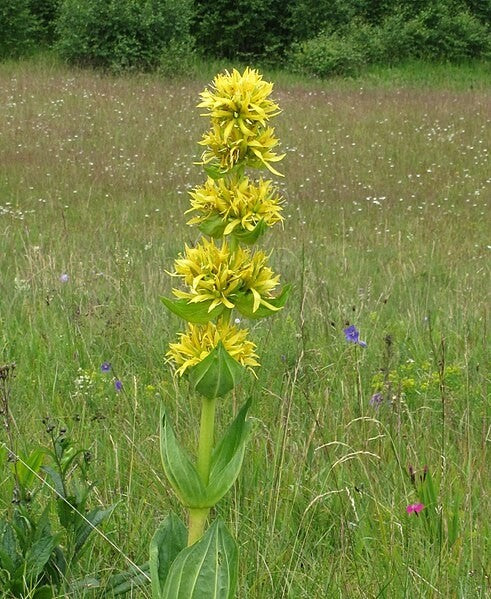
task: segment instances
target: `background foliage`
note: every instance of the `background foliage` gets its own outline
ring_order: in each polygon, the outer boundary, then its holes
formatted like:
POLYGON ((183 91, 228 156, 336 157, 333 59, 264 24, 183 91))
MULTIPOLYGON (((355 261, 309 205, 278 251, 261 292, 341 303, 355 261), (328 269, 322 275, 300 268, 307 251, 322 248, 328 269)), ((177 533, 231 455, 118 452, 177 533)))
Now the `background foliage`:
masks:
POLYGON ((287 67, 306 74, 323 77, 334 74, 351 75, 367 64, 395 64, 416 58, 434 61, 456 61, 490 57, 491 0, 399 0, 395 2, 384 0, 147 0, 141 2, 134 0, 2 0, 3 23, 0 36, 0 57, 10 57, 30 52, 35 47, 53 46, 60 55, 69 62, 115 70, 128 69, 160 69, 170 75, 191 70, 196 54, 221 59, 257 61, 277 67, 287 67))

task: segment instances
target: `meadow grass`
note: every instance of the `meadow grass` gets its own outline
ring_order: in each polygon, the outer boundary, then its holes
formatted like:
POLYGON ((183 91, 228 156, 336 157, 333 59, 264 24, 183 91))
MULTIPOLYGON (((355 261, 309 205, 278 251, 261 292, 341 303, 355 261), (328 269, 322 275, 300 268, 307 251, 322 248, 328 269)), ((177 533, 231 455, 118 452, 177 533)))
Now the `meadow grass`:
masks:
MULTIPOLYGON (((219 422, 226 422, 249 394, 253 397, 254 432, 238 483, 218 508, 240 542, 239 599, 408 598, 484 598, 489 588, 489 468, 486 451, 490 440, 487 360, 489 289, 489 89, 484 85, 455 85, 455 71, 431 85, 376 84, 313 82, 280 78, 274 94, 283 110, 275 129, 286 154, 279 183, 286 200, 284 229, 276 227, 264 241, 283 280, 294 284, 294 294, 280 316, 250 326, 263 364, 257 380, 249 379, 219 407, 219 422), (426 465, 438 496, 419 516, 406 514, 406 505, 422 501, 409 476, 408 465, 414 465, 417 487, 426 465), (369 346, 365 349, 346 342, 342 330, 354 323, 369 346), (369 401, 376 392, 382 393, 380 406, 369 401)), ((30 61, 0 66, 0 363, 17 362, 10 396, 17 452, 24 455, 35 442, 47 443, 41 418, 49 416, 92 452, 96 496, 103 504, 119 503, 104 532, 116 547, 95 536, 81 573, 105 577, 127 567, 126 556, 138 563, 146 561, 149 540, 161 518, 180 507, 164 478, 159 457, 158 426, 160 400, 165 402, 186 445, 195 448, 200 403, 174 382, 163 355, 182 323, 166 311, 158 298, 171 293, 172 279, 166 274, 184 243, 195 243, 199 232, 186 226, 187 191, 203 179, 197 143, 208 124, 195 107, 205 79, 163 80, 155 76, 114 77, 30 61), (111 374, 99 371, 104 360, 114 366, 111 374), (124 382, 121 393, 114 389, 112 375, 124 382)), ((0 482, 0 512, 10 511, 12 480, 3 458, 0 482)), ((149 586, 131 594, 135 597, 151 597, 149 586)))

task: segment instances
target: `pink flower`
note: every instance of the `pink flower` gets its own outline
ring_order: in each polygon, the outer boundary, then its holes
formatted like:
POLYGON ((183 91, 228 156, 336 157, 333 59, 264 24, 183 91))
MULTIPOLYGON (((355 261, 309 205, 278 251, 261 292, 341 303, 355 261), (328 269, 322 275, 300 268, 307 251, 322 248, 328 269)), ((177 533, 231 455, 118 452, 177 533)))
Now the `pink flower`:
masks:
POLYGON ((417 503, 413 504, 409 504, 406 508, 407 513, 410 514, 414 512, 417 516, 424 508, 424 505, 421 503, 417 503))

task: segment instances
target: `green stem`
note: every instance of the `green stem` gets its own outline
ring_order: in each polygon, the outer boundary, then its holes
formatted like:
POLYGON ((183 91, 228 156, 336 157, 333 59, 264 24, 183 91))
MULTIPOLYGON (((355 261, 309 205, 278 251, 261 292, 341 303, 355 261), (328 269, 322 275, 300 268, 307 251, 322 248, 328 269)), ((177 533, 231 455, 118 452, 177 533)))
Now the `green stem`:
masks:
MULTIPOLYGON (((197 463, 197 470, 204 485, 208 486, 214 438, 214 430, 216 399, 206 399, 205 397, 202 401, 202 407, 198 450, 197 463)), ((189 508, 189 520, 188 547, 195 542, 202 536, 210 508, 189 508)))

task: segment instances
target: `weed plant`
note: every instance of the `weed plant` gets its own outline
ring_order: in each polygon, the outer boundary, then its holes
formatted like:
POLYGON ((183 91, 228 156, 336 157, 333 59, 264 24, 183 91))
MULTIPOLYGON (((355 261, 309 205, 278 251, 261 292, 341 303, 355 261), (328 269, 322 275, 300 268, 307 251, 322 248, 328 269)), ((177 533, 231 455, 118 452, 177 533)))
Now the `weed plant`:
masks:
MULTIPOLYGON (((217 508, 240 543, 239 598, 484 598, 490 588, 485 557, 489 555, 489 418, 487 356, 489 292, 489 91, 478 82, 471 89, 442 76, 441 84, 406 87, 400 84, 279 82, 275 96, 284 111, 275 130, 287 155, 283 162, 286 227, 276 228, 266 240, 275 270, 296 286, 284 311, 261 326, 247 325, 257 345, 265 348, 257 382, 244 381, 241 397, 252 394, 255 431, 235 490, 217 508), (343 330, 354 324, 367 348, 348 341, 343 330)), ((195 107, 202 80, 167 81, 153 76, 113 77, 29 62, 0 66, 0 322, 0 364, 17 362, 10 392, 15 451, 25 455, 43 436, 42 418, 67 424, 74 443, 91 451, 95 496, 103 506, 118 504, 104 530, 112 545, 94 534, 83 563, 86 575, 105 579, 129 565, 146 561, 149 540, 163 514, 181 507, 163 479, 156 431, 161 397, 168 398, 179 439, 195 447, 199 415, 183 387, 176 388, 164 363, 165 348, 180 328, 179 319, 162 310, 159 298, 172 292, 165 271, 185 244, 195 243, 197 233, 184 225, 189 190, 200 181, 195 144, 205 127, 195 107), (103 362, 111 362, 111 372, 101 372, 103 362)), ((0 512, 11 509, 5 453, 0 472, 0 512)), ((219 422, 229 421, 239 399, 232 398, 219 422)), ((151 597, 148 585, 131 596, 151 597)))

